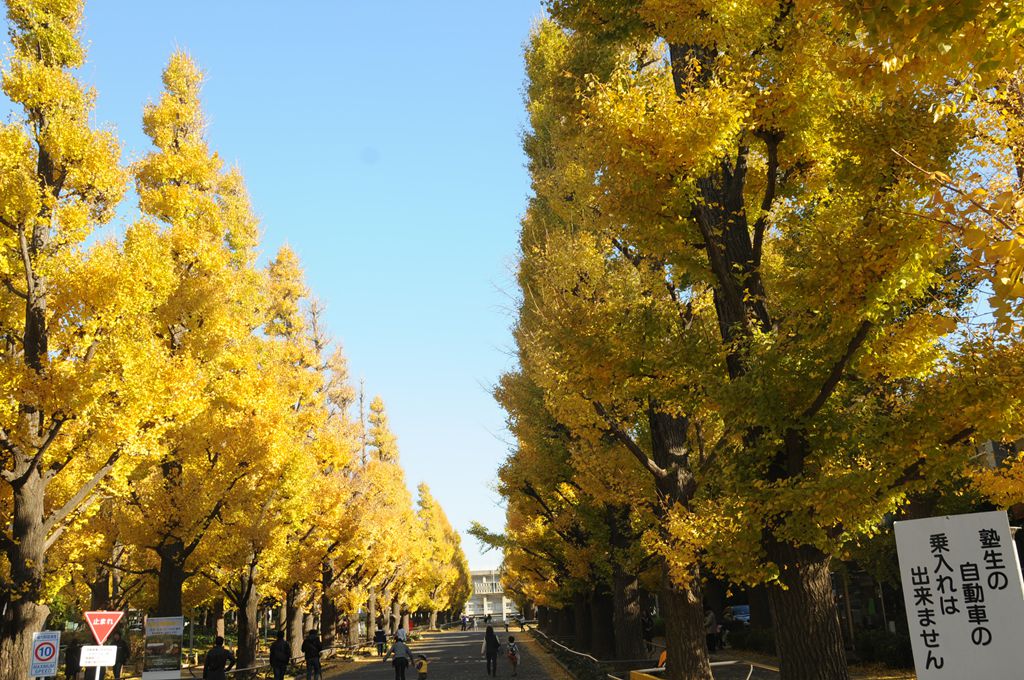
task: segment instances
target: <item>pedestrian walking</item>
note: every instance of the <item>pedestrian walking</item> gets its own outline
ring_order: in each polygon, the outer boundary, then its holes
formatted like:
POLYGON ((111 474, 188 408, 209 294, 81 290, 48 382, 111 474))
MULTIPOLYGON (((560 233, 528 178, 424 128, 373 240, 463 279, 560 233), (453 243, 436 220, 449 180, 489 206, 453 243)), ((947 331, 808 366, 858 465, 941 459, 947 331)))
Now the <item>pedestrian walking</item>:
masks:
POLYGON ((387 635, 383 629, 382 625, 378 622, 373 640, 377 648, 378 656, 383 657, 385 653, 385 649, 387 642, 387 635))
POLYGON ((65 652, 64 668, 66 680, 77 680, 81 668, 80 663, 81 646, 77 639, 71 637, 68 642, 65 652))
POLYGON ((398 628, 395 634, 395 639, 399 641, 406 642, 408 641, 408 634, 402 623, 399 623, 398 628))
POLYGON ((320 658, 322 649, 322 643, 316 630, 310 630, 301 647, 304 656, 306 668, 306 680, 322 680, 322 675, 321 662, 320 658))
POLYGON ((704 621, 706 636, 707 648, 709 652, 717 651, 718 627, 716 618, 712 610, 706 608, 704 621))
POLYGON ((720 626, 720 643, 722 650, 730 646, 729 640, 729 636, 733 633, 736 628, 736 621, 732 606, 726 606, 723 611, 722 622, 720 626))
POLYGON ((507 656, 512 667, 512 676, 516 676, 520 658, 519 649, 514 636, 509 636, 508 639, 507 652, 507 656))
POLYGON ((283 680, 288 665, 290 661, 291 653, 290 646, 286 640, 283 629, 277 632, 275 641, 271 645, 269 651, 269 662, 274 675, 274 680, 283 680))
POLYGON ((418 674, 418 680, 427 680, 428 674, 428 661, 425 655, 419 654, 416 658, 415 667, 418 674))
POLYGON ((488 675, 494 677, 496 676, 498 654, 501 646, 498 638, 494 631, 492 626, 487 626, 483 643, 482 648, 486 658, 487 670, 488 675))
POLYGON ((405 676, 406 670, 410 664, 414 661, 411 650, 405 642, 401 640, 396 640, 388 651, 383 660, 386 664, 389 658, 393 657, 392 663, 395 673, 395 680, 406 680, 405 676))
POLYGON ((121 674, 123 666, 130 658, 130 647, 126 640, 123 639, 120 631, 115 631, 112 635, 112 645, 117 648, 115 659, 115 663, 113 667, 113 674, 114 680, 121 680, 121 674))
POLYGON ((226 672, 232 669, 236 662, 234 654, 228 649, 224 648, 224 638, 218 635, 215 639, 214 647, 207 652, 204 662, 203 675, 203 680, 226 680, 226 672))

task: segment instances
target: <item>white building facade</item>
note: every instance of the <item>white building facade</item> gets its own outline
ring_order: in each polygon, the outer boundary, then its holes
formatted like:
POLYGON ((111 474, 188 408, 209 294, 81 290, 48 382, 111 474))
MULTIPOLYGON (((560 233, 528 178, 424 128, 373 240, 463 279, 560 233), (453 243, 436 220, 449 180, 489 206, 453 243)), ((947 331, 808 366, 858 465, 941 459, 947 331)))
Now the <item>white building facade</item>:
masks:
POLYGON ((471 575, 473 592, 465 608, 465 615, 480 618, 488 615, 492 616, 493 621, 498 622, 509 619, 520 614, 514 602, 503 594, 500 571, 493 570, 472 571, 471 575))

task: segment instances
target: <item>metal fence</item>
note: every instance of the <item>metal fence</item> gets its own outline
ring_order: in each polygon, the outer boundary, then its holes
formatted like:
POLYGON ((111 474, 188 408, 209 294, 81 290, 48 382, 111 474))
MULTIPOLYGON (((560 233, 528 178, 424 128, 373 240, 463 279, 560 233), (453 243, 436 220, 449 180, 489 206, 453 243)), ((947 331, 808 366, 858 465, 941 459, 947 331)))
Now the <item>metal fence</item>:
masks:
MULTIPOLYGON (((665 669, 660 667, 651 668, 651 659, 635 660, 600 660, 591 655, 574 650, 547 635, 538 629, 533 629, 533 634, 556 655, 559 661, 576 680, 628 680, 631 671, 636 671, 655 676, 663 675, 665 669)), ((710 662, 715 680, 778 680, 778 669, 768 665, 746 660, 724 660, 710 662)))

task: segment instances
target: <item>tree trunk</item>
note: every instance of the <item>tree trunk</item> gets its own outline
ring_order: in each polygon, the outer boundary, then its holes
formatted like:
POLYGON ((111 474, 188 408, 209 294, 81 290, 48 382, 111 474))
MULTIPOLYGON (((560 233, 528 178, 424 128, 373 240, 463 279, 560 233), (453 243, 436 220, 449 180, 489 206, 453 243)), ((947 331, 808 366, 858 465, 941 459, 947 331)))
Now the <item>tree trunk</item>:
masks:
POLYGON ((155 616, 161 617, 183 616, 182 599, 183 585, 187 577, 184 567, 186 558, 184 542, 177 540, 171 540, 160 546, 156 551, 160 560, 160 564, 158 580, 158 599, 155 616))
POLYGON ((328 647, 334 646, 336 638, 336 633, 339 620, 339 613, 337 605, 330 592, 330 588, 334 578, 333 571, 333 566, 329 561, 325 561, 322 566, 322 584, 320 629, 323 646, 328 647))
POLYGON ((591 652, 593 656, 602 660, 615 658, 615 642, 613 622, 614 601, 612 594, 601 588, 597 588, 592 595, 590 604, 591 640, 591 652))
POLYGON ((347 615, 348 625, 348 638, 346 642, 349 646, 354 646, 359 644, 361 640, 359 629, 360 618, 357 610, 347 615))
POLYGON ((379 615, 377 609, 377 596, 375 588, 371 588, 368 595, 367 606, 367 627, 368 637, 372 637, 373 632, 374 632, 379 621, 379 615))
POLYGON ((293 658, 301 655, 301 647, 303 635, 303 612, 301 604, 303 597, 302 586, 296 583, 289 588, 286 594, 286 637, 290 646, 290 653, 293 658))
POLYGON ((215 636, 224 637, 225 633, 225 616, 224 597, 218 597, 214 599, 213 614, 215 632, 215 636))
POLYGON ((768 596, 768 587, 764 585, 759 585, 750 589, 748 596, 748 600, 750 611, 750 624, 752 628, 770 629, 772 625, 771 614, 771 607, 768 596))
POLYGON ((255 666, 259 637, 259 621, 257 588, 250 576, 248 584, 243 582, 241 589, 242 597, 238 603, 238 618, 237 625, 238 635, 237 668, 250 668, 255 666))
POLYGON ((592 647, 589 604, 590 598, 587 594, 575 594, 573 600, 573 633, 574 637, 573 644, 569 646, 575 650, 581 652, 589 652, 592 647))
POLYGON ((639 583, 636 575, 627 572, 623 564, 623 557, 639 537, 629 529, 629 509, 625 507, 608 505, 606 519, 609 529, 610 542, 614 550, 612 556, 612 626, 614 633, 616 659, 638 660, 648 658, 643 637, 643 626, 641 612, 639 583))
POLYGON ((391 607, 390 623, 389 627, 392 635, 397 633, 398 628, 401 623, 401 606, 397 596, 392 600, 391 607))
POLYGON ((666 564, 663 568, 660 602, 666 627, 667 666, 666 675, 667 680, 713 680, 706 645, 703 608, 699 578, 695 568, 689 588, 679 587, 671 582, 666 564))
POLYGON ((574 617, 573 607, 564 607, 558 611, 558 627, 557 636, 563 638, 562 642, 573 642, 575 615, 574 617))
POLYGON ((616 658, 634 660, 647 658, 647 652, 643 637, 643 628, 640 598, 639 582, 635 575, 626 574, 616 565, 613 580, 613 620, 616 658))
POLYGON ((796 547, 784 543, 774 542, 769 545, 768 555, 780 568, 780 587, 768 587, 768 593, 780 662, 780 680, 848 680, 849 676, 835 598, 832 589, 828 556, 811 546, 796 547))
POLYGON ((96 578, 88 585, 90 592, 90 607, 92 611, 106 610, 109 608, 111 600, 110 577, 110 571, 105 567, 101 566, 96 569, 96 578))
MULTIPOLYGON (((13 486, 13 519, 10 532, 16 541, 8 549, 11 594, 0 620, 0 680, 22 680, 28 676, 32 633, 42 630, 49 614, 48 606, 41 604, 43 597, 42 589, 45 566, 46 530, 43 519, 46 482, 39 474, 30 471, 23 483, 13 486)), ((16 466, 14 472, 18 475, 20 470, 16 466)), ((25 471, 29 467, 26 460, 25 471)))
POLYGON ((430 614, 428 628, 430 630, 437 630, 438 622, 438 611, 435 609, 431 609, 430 614))

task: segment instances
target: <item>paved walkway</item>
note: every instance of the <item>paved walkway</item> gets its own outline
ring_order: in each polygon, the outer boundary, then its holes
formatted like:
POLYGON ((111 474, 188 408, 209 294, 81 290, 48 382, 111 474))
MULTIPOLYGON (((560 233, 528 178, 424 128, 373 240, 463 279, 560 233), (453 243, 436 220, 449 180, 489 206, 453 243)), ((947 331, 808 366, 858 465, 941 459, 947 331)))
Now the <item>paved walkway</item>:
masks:
MULTIPOLYGON (((485 632, 479 631, 432 633, 409 644, 414 656, 424 654, 429 660, 429 680, 487 680, 485 659, 480 649, 485 632)), ((552 662, 549 658, 537 658, 544 653, 527 633, 512 633, 519 644, 521 659, 516 680, 564 680, 564 674, 548 672, 552 662)), ((354 666, 341 671, 336 677, 345 680, 394 680, 394 671, 389 660, 386 664, 375 657, 371 659, 358 659, 354 666)), ((511 678, 511 666, 503 652, 498 659, 497 677, 503 679, 511 678)), ((417 676, 415 669, 411 668, 406 671, 406 680, 416 680, 417 676)), ((509 635, 498 630, 499 639, 505 644, 509 635)))

